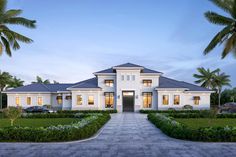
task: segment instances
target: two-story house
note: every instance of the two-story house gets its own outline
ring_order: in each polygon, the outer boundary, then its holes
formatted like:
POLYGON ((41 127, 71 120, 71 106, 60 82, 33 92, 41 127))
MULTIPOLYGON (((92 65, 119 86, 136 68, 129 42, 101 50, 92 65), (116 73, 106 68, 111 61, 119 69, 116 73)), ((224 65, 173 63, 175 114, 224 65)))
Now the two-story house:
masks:
POLYGON ((32 84, 13 89, 6 91, 8 98, 8 106, 21 106, 24 108, 37 105, 50 105, 55 108, 66 110, 97 110, 116 109, 120 112, 131 111, 138 111, 141 109, 164 110, 171 108, 180 109, 186 105, 191 105, 195 109, 210 109, 210 98, 211 90, 192 84, 181 81, 174 80, 163 76, 163 73, 130 63, 120 65, 116 66, 100 71, 94 73, 95 77, 93 78, 76 83, 66 84, 32 84))

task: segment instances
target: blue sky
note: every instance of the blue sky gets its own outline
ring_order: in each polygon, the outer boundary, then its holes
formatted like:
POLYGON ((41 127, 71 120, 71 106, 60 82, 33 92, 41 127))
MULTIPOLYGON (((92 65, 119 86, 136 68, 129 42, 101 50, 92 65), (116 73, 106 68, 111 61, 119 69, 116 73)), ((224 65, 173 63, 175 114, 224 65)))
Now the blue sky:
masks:
POLYGON ((202 67, 214 69, 219 68, 231 76, 232 85, 236 87, 236 75, 235 71, 236 63, 236 59, 230 56, 223 60, 220 59, 222 47, 215 49, 210 55, 204 56, 202 52, 212 38, 222 27, 212 25, 204 18, 203 13, 208 10, 212 10, 223 13, 207 0, 118 0, 49 0, 45 1, 35 0, 9 0, 8 8, 19 8, 24 10, 23 15, 28 18, 37 20, 37 29, 30 30, 22 27, 11 27, 15 30, 32 38, 35 42, 29 45, 22 44, 20 50, 14 52, 11 58, 5 55, 0 57, 0 69, 9 72, 26 81, 26 84, 34 80, 36 75, 61 82, 75 82, 92 77, 94 72, 119 64, 130 62, 163 72, 165 76, 193 83, 195 79, 191 76, 196 72, 196 67, 202 67))

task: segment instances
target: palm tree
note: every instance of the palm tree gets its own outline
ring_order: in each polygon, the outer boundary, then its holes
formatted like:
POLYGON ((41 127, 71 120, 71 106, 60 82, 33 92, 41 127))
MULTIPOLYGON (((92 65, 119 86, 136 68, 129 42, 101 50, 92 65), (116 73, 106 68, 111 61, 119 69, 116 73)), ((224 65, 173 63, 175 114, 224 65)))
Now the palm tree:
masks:
POLYGON ((219 108, 221 104, 220 100, 221 98, 221 94, 223 86, 231 86, 230 83, 230 76, 225 74, 226 73, 220 73, 219 72, 215 75, 214 82, 216 91, 217 89, 218 97, 218 106, 219 108))
POLYGON ((14 50, 20 49, 20 46, 18 42, 29 43, 33 42, 33 40, 12 30, 8 28, 8 25, 21 25, 28 28, 35 28, 35 25, 36 21, 17 16, 22 13, 22 10, 17 10, 13 9, 9 10, 6 10, 7 0, 0 0, 0 54, 1 56, 4 50, 8 56, 11 56, 12 55, 11 51, 11 47, 14 50))
POLYGON ((216 73, 220 71, 220 69, 217 69, 212 71, 211 72, 209 68, 207 69, 206 69, 202 67, 201 68, 197 68, 197 71, 201 74, 194 74, 193 76, 199 80, 194 81, 196 82, 194 83, 201 84, 201 86, 209 89, 214 89, 215 86, 214 81, 214 77, 216 73))
POLYGON ((10 82, 8 87, 16 88, 22 86, 23 86, 24 81, 20 79, 16 78, 16 76, 14 76, 10 82))
POLYGON ((34 83, 39 83, 46 84, 50 84, 50 81, 48 79, 44 80, 40 77, 38 76, 36 76, 36 81, 31 82, 34 83))
POLYGON ((7 87, 7 85, 11 82, 12 78, 12 76, 7 72, 1 72, 0 70, 0 110, 2 107, 2 91, 4 91, 7 87))
POLYGON ((217 6, 226 12, 229 16, 227 17, 216 13, 211 11, 207 11, 205 14, 205 16, 209 22, 214 24, 219 25, 225 27, 219 32, 218 32, 206 48, 205 47, 204 53, 205 55, 212 51, 217 45, 221 45, 222 43, 224 44, 224 48, 221 57, 222 55, 222 59, 226 57, 229 53, 234 53, 232 54, 236 55, 236 0, 209 0, 212 2, 217 6))

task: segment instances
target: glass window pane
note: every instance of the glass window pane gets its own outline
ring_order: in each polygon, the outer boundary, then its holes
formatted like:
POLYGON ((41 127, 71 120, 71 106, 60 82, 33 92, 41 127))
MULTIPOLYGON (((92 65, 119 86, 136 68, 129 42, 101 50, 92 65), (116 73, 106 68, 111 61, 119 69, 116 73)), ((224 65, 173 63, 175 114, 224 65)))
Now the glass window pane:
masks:
POLYGON ((81 95, 77 95, 77 105, 82 105, 82 96, 81 95))
POLYGON ((20 104, 20 97, 18 95, 15 99, 16 105, 19 106, 20 104))
POLYGON ((114 104, 114 94, 111 92, 107 93, 105 95, 105 108, 113 108, 114 104))
POLYGON ((88 96, 88 105, 94 105, 94 96, 88 96))
POLYGON ((56 100, 57 98, 57 104, 61 105, 63 100, 62 97, 63 96, 57 96, 56 100))
POLYGON ((174 95, 174 105, 179 105, 180 103, 180 96, 178 95, 174 95))
POLYGON ((143 93, 143 108, 151 108, 152 106, 152 93, 146 92, 148 93, 143 93))
POLYGON ((27 97, 27 105, 31 105, 31 97, 27 97))
POLYGON ((168 105, 169 103, 169 95, 163 95, 163 105, 168 105))
POLYGON ((43 100, 42 97, 38 97, 38 105, 42 105, 43 104, 43 100))

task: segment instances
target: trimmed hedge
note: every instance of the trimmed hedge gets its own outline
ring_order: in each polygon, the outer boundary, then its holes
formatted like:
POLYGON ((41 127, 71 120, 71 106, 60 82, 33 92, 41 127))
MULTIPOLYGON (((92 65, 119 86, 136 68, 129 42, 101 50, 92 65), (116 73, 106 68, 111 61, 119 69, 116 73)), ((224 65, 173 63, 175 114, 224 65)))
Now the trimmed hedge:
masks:
POLYGON ((162 114, 154 113, 150 113, 149 115, 148 113, 148 118, 156 127, 160 128, 163 132, 169 136, 174 138, 187 140, 198 141, 217 142, 236 142, 236 127, 231 127, 227 126, 223 127, 202 127, 196 130, 188 128, 187 126, 176 121, 171 118, 166 116, 162 114))
POLYGON ((141 110, 138 112, 146 114, 153 113, 199 113, 205 111, 209 111, 207 110, 141 110))
POLYGON ((75 118, 75 114, 67 113, 23 113, 21 117, 22 118, 75 118))
POLYGON ((112 110, 114 109, 110 110, 60 110, 56 112, 58 113, 117 113, 117 110, 112 110))
POLYGON ((20 142, 42 142, 63 141, 67 141, 84 139, 90 137, 96 133, 110 118, 110 115, 105 113, 98 113, 94 114, 90 114, 88 117, 84 118, 80 121, 73 123, 69 125, 62 125, 46 127, 33 128, 29 127, 13 127, 1 128, 0 131, 0 141, 6 141, 11 142, 15 141, 20 142))

